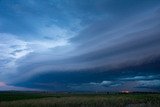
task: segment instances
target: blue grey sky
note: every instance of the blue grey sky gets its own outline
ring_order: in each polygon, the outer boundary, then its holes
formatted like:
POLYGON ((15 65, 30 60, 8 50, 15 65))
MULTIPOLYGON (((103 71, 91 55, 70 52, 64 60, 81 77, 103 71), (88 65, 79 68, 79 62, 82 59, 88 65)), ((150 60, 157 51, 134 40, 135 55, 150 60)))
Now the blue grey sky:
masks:
POLYGON ((160 91, 160 21, 160 0, 0 0, 0 90, 37 90, 60 91, 122 91, 126 90, 133 91, 160 91))

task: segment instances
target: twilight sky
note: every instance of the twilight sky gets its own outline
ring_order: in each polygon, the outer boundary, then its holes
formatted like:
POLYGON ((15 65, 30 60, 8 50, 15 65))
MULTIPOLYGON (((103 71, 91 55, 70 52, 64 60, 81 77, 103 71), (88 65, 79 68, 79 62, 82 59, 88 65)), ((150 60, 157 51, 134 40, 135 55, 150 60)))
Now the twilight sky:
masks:
POLYGON ((0 90, 37 90, 60 91, 121 91, 125 90, 134 91, 160 91, 160 0, 0 0, 0 90))

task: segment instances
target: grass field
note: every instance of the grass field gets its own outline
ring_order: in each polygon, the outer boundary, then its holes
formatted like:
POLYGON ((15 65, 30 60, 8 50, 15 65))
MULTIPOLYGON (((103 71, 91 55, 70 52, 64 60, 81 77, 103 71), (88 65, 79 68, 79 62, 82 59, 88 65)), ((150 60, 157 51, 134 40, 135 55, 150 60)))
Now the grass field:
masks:
POLYGON ((81 94, 62 93, 58 94, 59 93, 53 94, 55 93, 42 93, 24 92, 1 92, 0 95, 0 107, 160 107, 160 94, 156 93, 141 93, 121 94, 103 94, 105 93, 97 94, 85 94, 79 93, 81 94))

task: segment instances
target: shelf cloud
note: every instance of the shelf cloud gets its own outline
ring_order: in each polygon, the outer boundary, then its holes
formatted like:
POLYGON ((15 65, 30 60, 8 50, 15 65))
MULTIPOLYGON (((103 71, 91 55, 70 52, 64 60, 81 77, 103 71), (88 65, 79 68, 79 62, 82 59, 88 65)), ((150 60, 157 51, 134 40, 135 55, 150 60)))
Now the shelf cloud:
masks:
MULTIPOLYGON (((3 81, 7 84, 17 87, 22 87, 54 91, 55 90, 75 91, 78 90, 89 90, 108 91, 113 90, 117 91, 125 89, 136 91, 159 91, 159 81, 160 79, 159 74, 160 66, 159 68, 160 48, 160 14, 159 16, 160 8, 160 4, 159 0, 137 0, 131 1, 121 0, 117 1, 103 0, 99 1, 95 0, 85 0, 79 1, 69 0, 53 1, 48 0, 44 1, 40 0, 37 1, 33 0, 28 1, 20 0, 22 1, 17 0, 11 1, 1 0, 0 3, 1 8, 0 13, 0 81, 3 81), (129 88, 129 84, 133 84, 133 87, 129 88), (45 89, 40 87, 45 84, 45 89), (155 84, 154 86, 149 84, 155 84)), ((0 86, 4 86, 3 82, 0 82, 0 86)))

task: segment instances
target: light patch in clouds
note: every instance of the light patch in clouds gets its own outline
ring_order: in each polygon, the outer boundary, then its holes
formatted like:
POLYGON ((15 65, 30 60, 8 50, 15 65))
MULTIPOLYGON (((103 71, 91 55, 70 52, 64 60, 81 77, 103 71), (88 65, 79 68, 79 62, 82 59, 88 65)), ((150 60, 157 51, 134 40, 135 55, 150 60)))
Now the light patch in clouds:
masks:
POLYGON ((54 25, 50 25, 52 26, 46 26, 39 29, 38 33, 43 36, 45 37, 49 37, 55 40, 62 39, 68 39, 74 36, 75 36, 75 32, 68 29, 59 27, 54 25))
POLYGON ((112 84, 112 82, 110 81, 103 81, 99 83, 94 82, 88 83, 91 85, 95 85, 104 86, 108 86, 112 84))
MULTIPOLYGON (((1 42, 0 43, 0 65, 1 63, 0 70, 1 76, 7 78, 9 78, 5 76, 9 74, 7 73, 16 73, 18 72, 17 67, 19 66, 18 61, 24 58, 30 54, 31 53, 46 53, 50 50, 55 49, 53 48, 64 46, 68 46, 69 44, 67 36, 69 35, 66 34, 67 30, 64 34, 62 33, 58 33, 61 34, 62 34, 64 35, 62 36, 66 36, 66 39, 65 37, 61 37, 50 39, 37 39, 39 38, 32 40, 23 40, 16 35, 5 33, 0 33, 1 42)), ((56 32, 60 32, 60 30, 58 31, 55 30, 56 32)), ((2 78, 0 79, 3 80, 2 78)), ((51 36, 50 38, 52 38, 51 36)))
POLYGON ((158 78, 160 75, 148 75, 144 76, 140 75, 142 76, 138 75, 140 76, 126 77, 128 78, 122 78, 122 80, 146 80, 151 79, 158 78))
POLYGON ((0 82, 0 87, 3 87, 7 85, 3 82, 0 82))
POLYGON ((20 39, 16 36, 11 34, 4 33, 0 33, 1 42, 0 43, 0 63, 2 63, 0 67, 0 71, 4 73, 13 72, 16 70, 17 64, 16 66, 16 61, 23 57, 24 57, 33 51, 32 49, 28 47, 28 43, 25 41, 20 39))
POLYGON ((57 40, 45 40, 41 41, 43 40, 38 40, 29 42, 29 44, 32 48, 34 51, 35 52, 39 52, 46 51, 46 50, 60 46, 65 46, 69 45, 68 41, 64 39, 61 39, 57 40))
POLYGON ((31 52, 33 51, 30 49, 29 48, 27 45, 28 45, 27 42, 24 41, 18 38, 14 35, 5 33, 0 33, 1 42, 0 43, 0 49, 1 47, 0 53, 1 59, 11 58, 16 59, 18 59, 26 55, 31 52))
POLYGON ((18 91, 16 90, 22 91, 26 91, 24 90, 29 91, 39 91, 37 90, 41 91, 39 89, 35 89, 22 87, 19 87, 11 85, 7 85, 6 83, 2 82, 0 82, 0 91, 2 91, 6 90, 4 91, 9 90, 14 90, 18 91))
POLYGON ((143 81, 138 81, 139 85, 143 87, 160 87, 160 80, 141 80, 143 81))
POLYGON ((54 25, 45 26, 43 25, 39 25, 42 26, 38 29, 37 30, 37 34, 39 37, 35 39, 33 36, 33 40, 31 40, 28 42, 30 46, 31 47, 32 47, 35 52, 41 52, 51 49, 58 47, 65 46, 69 46, 71 45, 70 38, 74 37, 75 35, 76 37, 77 32, 75 31, 73 31, 69 29, 61 27, 54 25))

